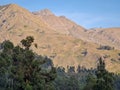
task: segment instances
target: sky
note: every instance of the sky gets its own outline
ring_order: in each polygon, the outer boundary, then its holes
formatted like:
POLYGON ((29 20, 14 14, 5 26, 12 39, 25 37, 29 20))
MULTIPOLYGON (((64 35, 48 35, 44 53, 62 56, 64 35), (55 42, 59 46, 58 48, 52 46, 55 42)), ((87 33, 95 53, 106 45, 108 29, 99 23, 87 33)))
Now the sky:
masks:
POLYGON ((0 0, 0 5, 10 4, 11 3, 18 4, 18 5, 23 7, 27 9, 32 12, 34 11, 38 11, 46 8, 52 11, 55 15, 60 16, 65 16, 78 24, 84 27, 89 29, 90 28, 98 28, 103 27, 101 28, 116 27, 120 27, 120 0, 33 0, 35 1, 31 0, 0 0))

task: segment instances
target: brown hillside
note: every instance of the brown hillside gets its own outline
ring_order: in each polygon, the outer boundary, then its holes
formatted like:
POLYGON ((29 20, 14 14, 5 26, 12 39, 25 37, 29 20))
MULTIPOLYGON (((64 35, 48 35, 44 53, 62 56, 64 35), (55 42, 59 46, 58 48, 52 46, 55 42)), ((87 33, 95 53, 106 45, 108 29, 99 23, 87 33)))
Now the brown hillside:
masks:
POLYGON ((120 41, 119 36, 120 38, 119 34, 120 36, 120 28, 106 28, 108 29, 103 28, 95 29, 87 30, 81 26, 79 25, 78 25, 72 21, 63 16, 59 16, 59 17, 53 14, 50 10, 46 9, 45 9, 43 10, 42 10, 38 12, 33 12, 33 14, 40 17, 40 19, 42 19, 44 21, 52 28, 56 31, 63 34, 71 35, 76 38, 82 39, 82 40, 91 42, 103 45, 109 45, 114 47, 118 49, 120 49, 120 41))
POLYGON ((39 54, 43 55, 47 55, 49 57, 53 59, 53 62, 55 66, 62 66, 67 67, 67 65, 72 65, 76 66, 80 65, 84 66, 88 68, 95 67, 97 62, 97 59, 101 56, 103 56, 106 61, 107 67, 108 70, 111 71, 116 72, 120 72, 119 67, 120 63, 119 59, 120 57, 118 54, 120 51, 118 50, 100 50, 96 49, 99 48, 99 45, 92 42, 89 42, 81 40, 82 38, 88 40, 87 39, 88 36, 85 34, 89 32, 88 31, 84 31, 84 28, 67 19, 64 17, 58 17, 53 14, 50 11, 48 14, 48 11, 44 12, 43 10, 43 16, 33 15, 32 13, 25 9, 19 6, 14 4, 9 4, 11 5, 0 6, 0 42, 1 42, 8 39, 13 41, 15 45, 16 44, 19 44, 19 41, 27 36, 31 36, 30 35, 34 36, 35 40, 35 44, 36 42, 38 44, 38 48, 36 48, 32 47, 33 50, 39 54), (77 36, 81 37, 81 39, 76 38, 75 36, 77 36), (60 24, 60 26, 57 25, 60 24), (51 19, 51 24, 50 22, 51 19))
POLYGON ((88 33, 88 37, 90 40, 99 44, 108 45, 112 46, 118 49, 120 49, 120 28, 101 28, 97 29, 90 30, 86 33, 88 33))
POLYGON ((42 20, 43 18, 43 22, 44 20, 51 28, 56 29, 54 30, 60 33, 69 35, 70 34, 70 30, 74 27, 80 27, 76 29, 79 30, 81 32, 83 32, 85 30, 82 26, 78 26, 77 24, 72 21, 68 19, 64 16, 57 16, 53 14, 50 10, 46 9, 45 9, 43 10, 42 10, 38 12, 33 12, 33 14, 39 16, 42 20))

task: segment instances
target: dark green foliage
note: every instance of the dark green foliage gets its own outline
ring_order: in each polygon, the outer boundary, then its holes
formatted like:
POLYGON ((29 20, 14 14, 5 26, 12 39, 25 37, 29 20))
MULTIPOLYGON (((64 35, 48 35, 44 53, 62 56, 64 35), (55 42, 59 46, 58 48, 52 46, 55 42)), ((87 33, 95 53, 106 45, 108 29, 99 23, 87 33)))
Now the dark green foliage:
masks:
POLYGON ((105 46, 100 45, 100 47, 96 49, 101 50, 114 50, 114 47, 108 46, 107 45, 105 46))
POLYGON ((120 53, 118 53, 118 56, 120 56, 120 53))
POLYGON ((58 75, 58 76, 54 82, 54 86, 56 87, 55 90, 80 90, 80 83, 78 79, 76 78, 79 78, 74 76, 76 75, 70 75, 66 73, 67 74, 62 75, 58 75))
POLYGON ((115 89, 116 90, 120 90, 120 74, 116 74, 118 75, 114 75, 115 79, 114 83, 115 89))
POLYGON ((21 46, 15 46, 15 48, 11 41, 4 41, 1 45, 1 49, 2 51, 0 53, 0 89, 9 90, 50 90, 50 87, 51 88, 54 88, 52 84, 52 82, 56 77, 56 70, 53 66, 51 59, 50 59, 46 57, 40 56, 36 54, 31 50, 29 49, 32 44, 34 40, 34 38, 30 36, 29 36, 25 39, 24 39, 21 41, 25 49, 20 47, 21 46), (51 62, 51 64, 49 66, 43 67, 47 62, 51 62))
POLYGON ((80 53, 84 55, 82 56, 86 56, 88 53, 87 49, 84 50, 80 53))
POLYGON ((114 90, 113 80, 113 76, 111 72, 110 74, 105 68, 105 63, 102 59, 101 57, 99 60, 99 62, 97 68, 96 75, 97 79, 96 83, 93 88, 93 90, 114 90))
POLYGON ((38 48, 38 46, 35 42, 34 46, 37 48, 38 48))
POLYGON ((97 68, 98 69, 92 69, 94 68, 88 69, 86 69, 86 68, 82 66, 78 66, 77 71, 78 72, 74 72, 74 67, 72 66, 68 66, 67 70, 66 71, 69 71, 67 72, 66 73, 64 67, 58 67, 57 70, 57 77, 54 82, 55 90, 119 90, 120 84, 120 79, 119 79, 117 75, 116 77, 113 73, 109 73, 105 68, 105 64, 104 62, 100 57, 99 62, 97 68), (116 79, 116 80, 114 79, 115 77, 116 79), (114 86, 115 84, 115 88, 114 86))
MULTIPOLYGON (((13 43, 8 40, 4 41, 1 45, 1 49, 5 51, 4 52, 11 51, 9 50, 13 49, 14 46, 13 43)), ((10 53, 11 52, 9 52, 9 53, 10 53)))
POLYGON ((28 36, 27 38, 26 36, 26 39, 21 40, 22 45, 27 49, 29 49, 29 48, 34 41, 34 38, 32 36, 28 36))
POLYGON ((93 90, 93 88, 96 82, 96 79, 95 75, 94 75, 90 73, 87 77, 86 83, 87 81, 87 83, 83 90, 93 90))
POLYGON ((86 78, 91 71, 87 71, 86 69, 82 67, 82 68, 78 70, 81 72, 75 72, 74 68, 76 67, 70 66, 69 65, 66 71, 68 72, 65 72, 65 68, 63 67, 58 67, 57 70, 57 77, 54 82, 54 86, 56 87, 55 90, 83 90, 84 85, 85 87, 86 82, 86 78))
MULTIPOLYGON (((86 69, 86 68, 82 66, 78 66, 77 71, 77 73, 74 66, 68 66, 67 70, 66 71, 68 72, 65 72, 65 68, 63 67, 54 68, 53 65, 52 61, 48 57, 44 57, 36 54, 31 50, 30 51, 30 47, 34 41, 34 38, 30 36, 26 37, 28 38, 22 40, 21 42, 24 47, 24 48, 19 47, 21 46, 14 46, 12 42, 8 41, 4 41, 0 46, 0 90, 114 90, 114 84, 116 90, 119 90, 120 84, 120 77, 116 76, 116 80, 117 81, 113 82, 113 74, 108 72, 105 68, 105 63, 100 57, 97 67, 97 69, 86 69), (57 74, 56 72, 57 70, 57 74)), ((37 43, 36 45, 34 44, 37 49, 37 43)))
POLYGON ((69 90, 79 90, 80 88, 79 82, 75 76, 73 75, 74 76, 70 76, 66 84, 67 84, 68 87, 66 88, 69 90))
POLYGON ((88 76, 86 85, 83 90, 115 90, 114 87, 115 89, 114 84, 114 75, 113 77, 114 74, 113 73, 109 73, 105 68, 105 64, 104 60, 101 59, 103 58, 99 58, 98 62, 99 60, 99 62, 97 66, 97 68, 95 72, 96 73, 89 74, 88 76))
POLYGON ((75 73, 75 67, 73 66, 67 66, 67 72, 70 73, 75 73))
POLYGON ((25 88, 25 90, 33 90, 31 85, 27 84, 25 88))

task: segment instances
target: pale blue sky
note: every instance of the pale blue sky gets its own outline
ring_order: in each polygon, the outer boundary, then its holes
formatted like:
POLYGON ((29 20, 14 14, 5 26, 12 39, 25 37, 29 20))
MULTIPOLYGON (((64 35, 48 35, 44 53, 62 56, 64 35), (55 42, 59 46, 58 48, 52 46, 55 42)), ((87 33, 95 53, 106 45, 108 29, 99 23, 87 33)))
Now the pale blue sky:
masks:
POLYGON ((31 11, 37 11, 46 8, 50 9, 52 12, 59 16, 62 15, 63 15, 72 20, 78 24, 86 28, 103 27, 120 27, 120 0, 33 0, 35 1, 31 0, 0 0, 0 5, 6 5, 4 4, 14 3, 19 5, 31 11))

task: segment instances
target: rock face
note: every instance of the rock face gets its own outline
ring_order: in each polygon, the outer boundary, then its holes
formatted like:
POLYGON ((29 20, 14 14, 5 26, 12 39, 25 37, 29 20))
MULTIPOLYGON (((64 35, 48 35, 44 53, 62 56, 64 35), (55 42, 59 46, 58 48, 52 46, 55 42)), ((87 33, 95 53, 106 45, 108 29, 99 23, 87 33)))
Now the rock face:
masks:
POLYGON ((47 16, 54 15, 49 9, 45 9, 40 11, 34 12, 33 13, 33 14, 43 16, 47 16))
POLYGON ((32 13, 25 9, 17 5, 13 4, 8 4, 10 5, 0 6, 0 42, 1 42, 8 39, 14 42, 14 44, 17 44, 22 45, 19 43, 21 39, 26 38, 24 37, 32 35, 35 39, 35 43, 39 44, 38 45, 38 48, 33 47, 30 49, 32 49, 37 53, 42 55, 46 55, 54 60, 53 61, 53 62, 55 66, 62 66, 67 67, 67 65, 73 65, 77 67, 79 65, 84 66, 88 68, 95 67, 97 62, 97 59, 101 56, 105 57, 106 62, 107 66, 107 69, 111 71, 116 72, 120 71, 118 67, 120 66, 118 58, 120 58, 118 54, 120 51, 116 49, 117 50, 99 50, 100 45, 106 45, 113 46, 116 48, 120 49, 118 46, 120 46, 119 44, 120 38, 120 29, 118 28, 101 29, 87 30, 81 26, 63 16, 57 16, 47 9, 37 12, 32 13), (106 59, 106 56, 110 56, 108 57, 106 59))

